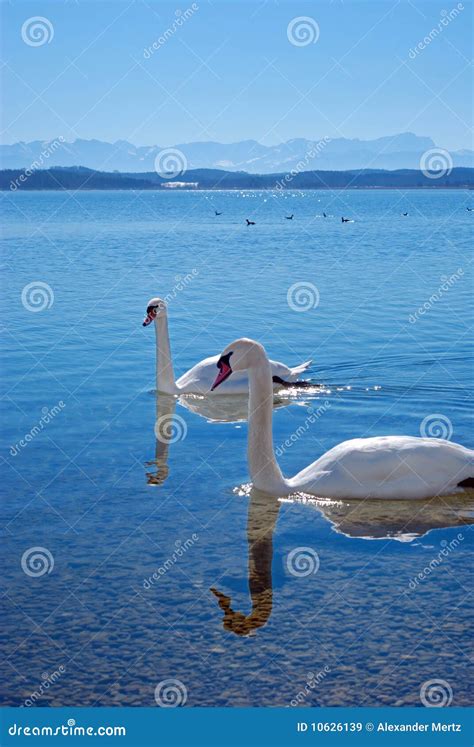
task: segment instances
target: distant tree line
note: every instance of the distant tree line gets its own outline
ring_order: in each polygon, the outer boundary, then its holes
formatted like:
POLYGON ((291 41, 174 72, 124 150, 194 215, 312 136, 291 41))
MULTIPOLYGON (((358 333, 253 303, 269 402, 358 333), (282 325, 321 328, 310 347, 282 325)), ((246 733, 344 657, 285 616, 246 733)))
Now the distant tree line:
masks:
POLYGON ((176 189, 270 189, 278 191, 301 189, 396 188, 404 189, 419 188, 441 188, 472 189, 474 185, 474 168, 455 167, 448 173, 443 172, 426 174, 416 170, 404 170, 310 171, 255 175, 244 172, 231 172, 214 169, 194 169, 174 177, 158 174, 154 172, 136 173, 102 172, 79 167, 56 168, 45 170, 0 170, 0 189, 12 191, 25 190, 126 190, 133 189, 138 190, 169 189, 177 181, 176 189))

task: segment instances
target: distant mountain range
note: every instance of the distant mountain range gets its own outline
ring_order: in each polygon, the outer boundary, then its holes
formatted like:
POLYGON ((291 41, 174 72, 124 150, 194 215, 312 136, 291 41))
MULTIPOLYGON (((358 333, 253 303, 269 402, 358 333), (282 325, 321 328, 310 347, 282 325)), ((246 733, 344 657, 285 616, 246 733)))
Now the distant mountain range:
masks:
MULTIPOLYGON (((295 139, 273 146, 264 146, 253 140, 249 140, 228 144, 213 142, 193 142, 164 147, 156 145, 150 146, 137 146, 122 140, 112 143, 95 140, 78 139, 70 143, 59 137, 51 141, 20 142, 10 145, 0 145, 0 167, 4 169, 24 169, 35 163, 39 163, 36 168, 83 166, 95 170, 129 172, 149 172, 155 170, 155 162, 165 165, 173 162, 173 155, 169 150, 178 151, 178 165, 185 165, 186 170, 205 168, 261 174, 280 172, 322 170, 332 171, 370 169, 419 169, 421 156, 436 147, 431 138, 419 136, 412 133, 404 133, 368 140, 338 138, 334 139, 324 138, 319 140, 295 139)), ((454 167, 474 167, 474 151, 462 150, 449 153, 454 167)))
POLYGON ((407 189, 432 188, 474 189, 474 169, 457 167, 448 173, 438 172, 436 179, 417 170, 383 171, 379 170, 343 171, 308 171, 295 174, 288 182, 286 173, 272 174, 253 174, 212 169, 197 169, 187 171, 184 177, 167 178, 154 172, 143 172, 125 173, 96 171, 81 167, 62 167, 46 170, 36 170, 26 174, 23 170, 0 170, 0 189, 13 191, 22 190, 159 190, 182 189, 269 189, 273 190, 316 189, 379 189, 388 188, 407 189))

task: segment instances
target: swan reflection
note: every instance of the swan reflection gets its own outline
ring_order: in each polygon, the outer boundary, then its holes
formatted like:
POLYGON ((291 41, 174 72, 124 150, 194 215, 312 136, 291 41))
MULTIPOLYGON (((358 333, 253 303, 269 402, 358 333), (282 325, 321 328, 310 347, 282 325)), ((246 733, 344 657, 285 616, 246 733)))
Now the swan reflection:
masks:
POLYGON ((250 485, 243 485, 235 491, 240 495, 247 495, 249 499, 247 530, 248 550, 248 584, 252 606, 249 615, 232 608, 232 597, 215 588, 211 588, 223 613, 223 628, 240 636, 246 636, 267 623, 272 612, 273 594, 272 578, 273 534, 281 505, 288 502, 303 505, 305 511, 316 510, 329 521, 336 532, 346 537, 369 540, 380 539, 391 539, 403 542, 411 542, 434 529, 452 528, 474 523, 474 491, 456 495, 434 498, 429 501, 411 501, 363 500, 338 501, 302 495, 282 498, 257 491, 250 485))
POLYGON ((248 549, 248 583, 252 607, 251 612, 247 615, 239 611, 235 611, 231 605, 231 598, 215 588, 211 588, 212 593, 216 596, 219 606, 224 613, 223 622, 223 628, 240 636, 247 636, 254 630, 264 626, 270 617, 272 610, 273 587, 272 583, 273 533, 281 504, 277 498, 251 489, 248 513, 247 531, 248 549))
POLYGON ((438 497, 423 501, 399 500, 390 501, 384 500, 359 500, 341 501, 307 498, 295 498, 299 502, 312 503, 332 525, 335 531, 350 538, 371 539, 392 539, 402 542, 410 542, 434 529, 450 528, 474 523, 474 491, 466 491, 460 494, 438 497))
MULTIPOLYGON (((155 396, 156 404, 156 423, 162 423, 164 432, 161 438, 156 437, 155 452, 155 458, 144 463, 146 468, 153 467, 145 473, 148 485, 162 485, 169 476, 168 456, 169 446, 181 439, 173 437, 173 429, 180 427, 180 416, 176 416, 176 408, 177 404, 213 423, 232 423, 246 421, 248 416, 248 395, 221 396, 213 398, 200 395, 182 395, 178 397, 157 392, 155 396)), ((280 395, 274 394, 274 409, 292 406, 307 406, 307 402, 295 399, 297 395, 296 390, 280 395)), ((155 437, 157 432, 155 427, 155 437)))
MULTIPOLYGON (((229 396, 223 395, 219 397, 208 397, 201 395, 181 395, 178 399, 179 404, 195 414, 199 415, 209 422, 220 423, 227 422, 229 423, 247 421, 248 417, 248 395, 237 395, 229 396)), ((292 405, 297 406, 307 406, 307 402, 300 400, 297 401, 291 393, 285 395, 276 393, 273 397, 273 404, 274 410, 292 405)), ((321 391, 315 387, 315 391, 321 391)), ((294 389, 296 397, 297 392, 294 389)))
MULTIPOLYGON (((450 528, 474 523, 474 491, 466 491, 462 493, 419 501, 405 500, 338 500, 319 498, 302 494, 280 499, 284 502, 301 504, 319 511, 330 523, 336 532, 347 537, 367 540, 382 539, 392 539, 402 542, 410 542, 434 529, 450 528)), ((245 485, 240 491, 245 493, 245 485)))
MULTIPOLYGON (((167 480, 169 474, 168 457, 169 446, 172 440, 157 437, 157 428, 155 428, 155 436, 156 440, 155 447, 155 459, 145 462, 145 467, 152 467, 152 470, 146 472, 147 484, 156 486, 161 485, 167 480)), ((175 414, 176 404, 175 396, 159 394, 156 398, 156 423, 171 423, 175 414)))

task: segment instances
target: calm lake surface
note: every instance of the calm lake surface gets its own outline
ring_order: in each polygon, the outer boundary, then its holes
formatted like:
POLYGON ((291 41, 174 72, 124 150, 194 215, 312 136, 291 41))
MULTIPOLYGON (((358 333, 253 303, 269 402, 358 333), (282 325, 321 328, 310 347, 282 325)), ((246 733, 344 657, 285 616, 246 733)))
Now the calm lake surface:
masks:
POLYGON ((473 498, 466 496, 419 502, 350 502, 282 501, 248 491, 245 402, 223 404, 224 423, 199 399, 183 403, 155 397, 155 329, 141 327, 147 302, 152 295, 169 296, 170 335, 176 376, 241 335, 260 339, 272 357, 295 365, 312 357, 311 378, 325 387, 279 398, 274 414, 274 437, 283 471, 291 475, 346 438, 387 434, 444 435, 472 447, 472 422, 467 414, 472 391, 471 247, 474 203, 468 191, 262 192, 57 192, 2 194, 4 294, 3 323, 4 498, 1 510, 2 540, 2 704, 154 706, 156 685, 171 678, 190 706, 421 705, 420 690, 430 680, 443 680, 443 694, 455 705, 469 704, 470 581, 473 498), (297 282, 317 287, 318 305, 303 312, 290 307, 287 291, 297 282), (155 439, 155 417, 172 414, 176 406, 177 440, 168 446, 155 439), (31 556, 38 546, 50 573, 31 556), (355 219, 342 225, 341 215, 355 219))

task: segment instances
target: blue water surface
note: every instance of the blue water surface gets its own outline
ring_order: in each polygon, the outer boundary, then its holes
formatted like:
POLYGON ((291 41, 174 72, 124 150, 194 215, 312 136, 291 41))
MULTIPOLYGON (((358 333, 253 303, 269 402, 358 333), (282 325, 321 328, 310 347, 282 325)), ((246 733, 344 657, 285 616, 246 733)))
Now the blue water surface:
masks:
POLYGON ((148 298, 167 295, 173 360, 177 375, 242 335, 260 340, 272 357, 294 365, 312 357, 311 379, 325 387, 281 396, 273 415, 276 447, 298 432, 278 458, 285 473, 291 475, 346 438, 390 434, 445 436, 470 447, 474 442, 469 411, 472 388, 472 218, 470 192, 432 189, 423 191, 269 192, 25 192, 1 194, 4 281, 2 406, 4 418, 1 587, 3 612, 1 702, 10 705, 160 705, 163 691, 191 706, 339 706, 424 705, 431 680, 441 680, 441 697, 456 706, 469 704, 470 578, 473 498, 467 495, 421 502, 352 502, 282 501, 250 492, 246 456, 246 424, 233 404, 221 419, 201 401, 175 402, 155 395, 155 330, 141 327, 148 298), (155 420, 174 413, 178 430, 168 446, 155 439, 155 420))

